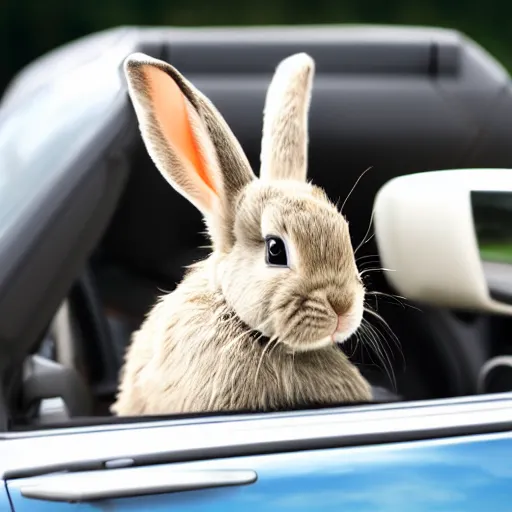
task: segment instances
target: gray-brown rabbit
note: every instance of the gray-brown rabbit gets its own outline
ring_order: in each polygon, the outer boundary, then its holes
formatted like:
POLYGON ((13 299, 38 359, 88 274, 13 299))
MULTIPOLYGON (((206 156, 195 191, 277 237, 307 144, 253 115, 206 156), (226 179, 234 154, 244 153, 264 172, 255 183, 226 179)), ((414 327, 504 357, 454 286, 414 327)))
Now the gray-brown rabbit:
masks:
POLYGON ((308 404, 371 400, 371 387, 337 345, 357 331, 362 319, 365 292, 355 262, 347 222, 321 189, 307 182, 308 115, 315 62, 303 52, 281 61, 270 84, 265 105, 260 176, 256 178, 236 138, 212 103, 170 65, 142 54, 133 54, 124 62, 129 91, 149 155, 166 180, 202 212, 213 245, 210 257, 191 268, 176 290, 160 299, 135 335, 127 352, 116 403, 111 408, 116 415, 141 415, 228 410, 272 410, 308 404))

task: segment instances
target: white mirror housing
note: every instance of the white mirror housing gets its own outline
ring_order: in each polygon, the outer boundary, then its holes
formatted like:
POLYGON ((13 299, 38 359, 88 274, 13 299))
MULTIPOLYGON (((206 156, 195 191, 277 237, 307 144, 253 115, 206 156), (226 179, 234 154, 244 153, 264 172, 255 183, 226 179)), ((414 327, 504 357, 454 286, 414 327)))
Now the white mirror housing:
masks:
POLYGON ((382 266, 390 270, 386 276, 391 285, 404 297, 417 302, 456 309, 471 310, 493 313, 512 314, 512 169, 462 169, 427 172, 399 177, 387 182, 377 194, 374 205, 375 234, 382 266))

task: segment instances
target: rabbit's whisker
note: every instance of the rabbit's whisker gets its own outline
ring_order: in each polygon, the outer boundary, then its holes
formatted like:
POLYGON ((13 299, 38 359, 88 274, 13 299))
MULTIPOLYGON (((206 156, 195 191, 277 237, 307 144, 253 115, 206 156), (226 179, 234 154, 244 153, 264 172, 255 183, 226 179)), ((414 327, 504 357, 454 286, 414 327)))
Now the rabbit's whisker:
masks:
POLYGON ((397 349, 402 353, 402 349, 400 341, 384 318, 379 314, 369 308, 365 307, 364 311, 371 315, 375 318, 380 322, 395 344, 397 349))
MULTIPOLYGON (((373 348, 374 341, 369 337, 368 332, 367 326, 363 322, 360 327, 361 341, 363 347, 368 344, 373 348)), ((372 351, 368 349, 367 354, 369 357, 372 364, 373 365, 381 369, 381 365, 375 363, 372 356, 372 351)), ((364 351, 361 352, 362 363, 364 359, 364 351)), ((363 363, 366 365, 369 363, 363 363)))
POLYGON ((368 260, 359 265, 358 266, 358 270, 361 271, 365 270, 371 265, 376 265, 380 264, 380 260, 376 259, 374 260, 368 260))
POLYGON ((393 353, 385 335, 384 337, 374 324, 369 323, 368 327, 374 335, 374 339, 376 340, 376 346, 379 346, 380 349, 379 351, 382 357, 386 361, 386 365, 388 369, 388 376, 391 382, 394 391, 397 391, 397 385, 396 378, 393 365, 392 363, 391 356, 393 353), (378 341, 381 341, 380 346, 378 343, 378 341))
POLYGON ((382 271, 393 272, 396 270, 392 269, 385 268, 379 267, 375 268, 373 268, 365 269, 360 272, 360 275, 361 277, 367 273, 371 272, 382 271))
POLYGON ((376 291, 370 291, 365 293, 367 295, 374 296, 375 299, 380 298, 387 298, 400 305, 405 309, 405 307, 409 307, 414 310, 421 311, 418 307, 412 305, 406 302, 401 301, 408 301, 405 297, 397 295, 376 291))
POLYGON ((354 251, 354 255, 356 255, 359 249, 373 238, 374 234, 373 233, 370 237, 369 235, 373 225, 374 214, 374 210, 372 210, 372 211, 368 227, 366 232, 362 240, 355 250, 354 251))
POLYGON ((375 235, 375 233, 372 233, 369 237, 364 240, 356 250, 357 250, 363 246, 364 245, 365 245, 373 239, 375 235))
POLYGON ((165 290, 159 287, 157 287, 157 290, 162 293, 166 295, 172 293, 172 290, 165 290))
POLYGON ((383 369, 393 388, 396 392, 396 380, 390 356, 381 342, 379 332, 375 330, 373 325, 365 319, 363 319, 363 331, 367 337, 366 341, 368 341, 374 352, 381 364, 383 369))
POLYGON ((375 254, 371 254, 367 255, 360 256, 354 260, 358 263, 362 260, 368 258, 379 258, 379 255, 375 254))
POLYGON ((366 260, 361 262, 361 260, 364 258, 358 258, 356 261, 357 264, 366 265, 370 263, 368 262, 373 262, 380 261, 380 259, 378 255, 369 255, 368 257, 374 259, 368 259, 366 260))
MULTIPOLYGON (((389 356, 385 349, 387 349, 391 351, 391 347, 388 341, 377 328, 376 326, 369 322, 368 323, 368 327, 374 334, 377 340, 381 341, 380 346, 388 361, 391 366, 391 362, 389 356)), ((393 338, 396 338, 394 334, 390 329, 389 332, 392 337, 396 345, 399 350, 401 349, 400 345, 397 339, 396 340, 393 338)))
POLYGON ((353 343, 353 347, 352 352, 349 356, 347 353, 347 357, 352 358, 355 354, 357 350, 358 345, 360 340, 361 333, 361 329, 359 327, 358 330, 354 333, 353 338, 354 342, 353 343))
POLYGON ((345 205, 353 192, 363 177, 368 171, 372 169, 372 166, 370 166, 360 174, 360 175, 349 192, 344 201, 341 207, 340 211, 342 214, 345 205))

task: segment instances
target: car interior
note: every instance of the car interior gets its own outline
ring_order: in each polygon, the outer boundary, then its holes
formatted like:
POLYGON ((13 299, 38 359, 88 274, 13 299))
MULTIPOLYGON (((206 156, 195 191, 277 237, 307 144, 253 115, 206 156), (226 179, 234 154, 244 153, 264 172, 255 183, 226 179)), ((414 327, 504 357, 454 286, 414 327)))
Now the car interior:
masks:
POLYGON ((200 213, 166 183, 152 163, 143 144, 122 73, 123 58, 137 50, 171 63, 215 103, 240 141, 254 169, 258 172, 263 105, 267 86, 279 60, 303 50, 317 61, 310 114, 309 177, 345 208, 358 263, 368 290, 367 305, 379 314, 365 317, 377 335, 348 341, 341 347, 386 400, 427 400, 509 390, 509 380, 503 379, 491 389, 478 390, 480 371, 492 358, 509 354, 512 325, 508 318, 418 304, 397 296, 381 268, 376 241, 372 234, 372 209, 377 192, 390 178, 432 170, 478 167, 512 168, 512 93, 509 76, 501 64, 475 42, 456 31, 435 28, 362 26, 211 28, 194 29, 122 27, 86 37, 58 49, 30 64, 11 83, 0 104, 0 426, 2 431, 117 421, 110 414, 126 346, 158 296, 173 290, 188 265, 207 255, 200 213))

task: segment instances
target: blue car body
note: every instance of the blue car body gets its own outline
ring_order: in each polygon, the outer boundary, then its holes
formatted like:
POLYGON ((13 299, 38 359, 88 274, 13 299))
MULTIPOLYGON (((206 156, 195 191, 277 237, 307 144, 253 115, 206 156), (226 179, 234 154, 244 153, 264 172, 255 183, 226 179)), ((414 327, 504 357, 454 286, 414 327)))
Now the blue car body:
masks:
POLYGON ((26 434, 6 435, 0 443, 0 464, 12 505, 3 495, 3 509, 18 512, 113 511, 126 512, 177 510, 190 512, 241 510, 248 512, 270 511, 416 511, 475 512, 487 508, 496 512, 509 511, 512 492, 512 471, 509 463, 512 450, 512 396, 497 396, 442 401, 250 416, 239 416, 71 429, 26 434), (255 478, 238 485, 213 485, 209 488, 166 491, 164 486, 152 493, 151 481, 180 478, 187 474, 220 474, 224 471, 255 473, 255 478), (126 490, 126 496, 109 494, 109 481, 126 490), (30 489, 38 489, 39 497, 30 496, 30 489), (91 491, 106 494, 89 499, 91 491), (110 459, 110 470, 104 467, 110 459))

